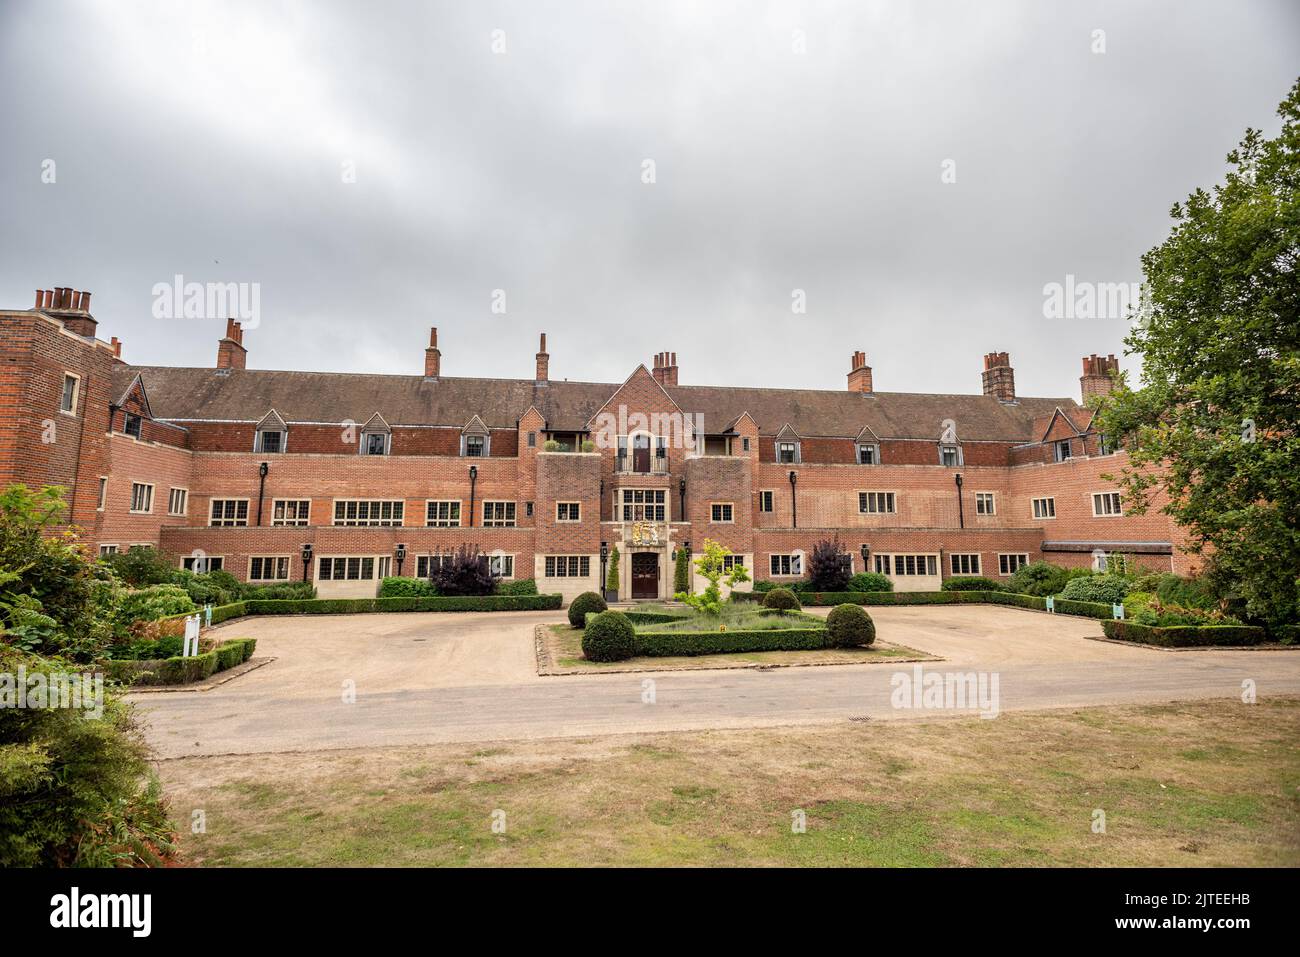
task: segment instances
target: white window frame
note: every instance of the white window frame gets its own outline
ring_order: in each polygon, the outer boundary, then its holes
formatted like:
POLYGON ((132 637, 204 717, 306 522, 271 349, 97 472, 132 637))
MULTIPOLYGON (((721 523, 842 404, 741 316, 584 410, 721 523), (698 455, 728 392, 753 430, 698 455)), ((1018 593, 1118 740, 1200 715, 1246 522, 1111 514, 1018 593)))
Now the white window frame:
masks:
POLYGON ((939 464, 944 467, 951 468, 963 467, 964 463, 964 457, 962 447, 960 443, 952 443, 940 443, 938 447, 939 459, 939 464), (947 464, 944 460, 945 454, 948 450, 952 450, 955 455, 955 461, 947 464))
POLYGON ((224 570, 224 555, 205 555, 200 556, 194 555, 181 556, 179 567, 184 570, 189 570, 193 571, 193 567, 196 562, 202 562, 204 566, 203 573, 218 570, 224 570), (212 564, 214 560, 217 564, 214 568, 212 564))
POLYGON ((365 456, 388 456, 391 452, 391 441, 392 437, 391 432, 387 432, 378 430, 370 430, 361 432, 358 450, 358 454, 365 456), (383 436, 383 450, 380 452, 371 452, 369 449, 369 436, 383 436))
POLYGON ((570 555, 561 554, 543 556, 543 578, 591 578, 591 559, 589 555, 570 555), (561 562, 564 562, 564 572, 560 573, 561 562), (575 572, 570 573, 571 567, 575 572))
POLYGON ((61 387, 59 406, 60 413, 76 418, 80 394, 81 377, 77 374, 65 371, 61 387), (64 408, 63 403, 69 378, 73 383, 70 408, 64 408))
POLYGON ((379 581, 383 576, 383 561, 386 557, 391 560, 391 556, 369 554, 363 555, 353 554, 349 555, 330 555, 318 556, 316 562, 316 581, 379 581), (338 577, 333 576, 334 562, 343 561, 344 576, 338 577), (348 574, 349 568, 348 563, 354 560, 358 562, 358 577, 352 577, 348 574), (321 572, 326 561, 331 562, 331 577, 322 577, 321 572), (361 575, 366 560, 372 561, 371 570, 372 574, 368 577, 361 575))
POLYGON ((1072 440, 1068 438, 1052 441, 1053 449, 1053 462, 1058 463, 1069 461, 1074 458, 1073 451, 1072 440), (1062 455, 1062 449, 1064 449, 1064 455, 1062 455))
POLYGON ((495 552, 487 555, 489 570, 493 575, 505 580, 513 580, 515 576, 515 561, 516 557, 515 553, 495 552), (508 564, 508 573, 504 568, 503 563, 508 564))
MULTIPOLYGON (((517 527, 517 502, 510 500, 485 500, 481 504, 481 527, 517 527), (504 506, 501 510, 502 518, 488 517, 488 507, 498 505, 504 506)), ((494 512, 498 510, 493 508, 494 512)))
POLYGON ((1093 518, 1111 518, 1123 516, 1123 504, 1121 494, 1118 490, 1106 490, 1091 493, 1092 511, 1093 518), (1098 511, 1099 499, 1104 498, 1108 503, 1114 497, 1115 511, 1098 511))
POLYGON ((994 516, 997 514, 996 509, 996 494, 991 491, 974 492, 975 498, 976 514, 983 516, 994 516), (981 500, 982 497, 987 497, 987 508, 984 507, 981 500))
POLYGON ((941 567, 938 553, 877 553, 874 557, 874 568, 877 572, 893 578, 941 577, 941 567), (898 570, 900 559, 902 563, 902 571, 898 570))
POLYGON ((457 499, 427 499, 425 503, 425 527, 461 527, 461 515, 463 507, 461 500, 457 499), (447 518, 435 517, 430 519, 430 506, 443 506, 446 505, 447 518), (455 513, 454 520, 452 516, 453 505, 455 513))
POLYGON ((251 514, 250 499, 245 497, 219 497, 213 496, 208 503, 208 527, 248 527, 251 514), (219 519, 214 518, 214 509, 217 503, 231 502, 236 505, 234 517, 227 519, 224 515, 219 519), (238 517, 238 506, 240 502, 244 503, 244 516, 242 520, 238 517))
POLYGON ((99 486, 97 511, 101 512, 105 510, 107 499, 108 484, 109 480, 107 476, 99 476, 99 486))
POLYGON ((793 552, 791 553, 769 553, 769 577, 776 578, 803 578, 802 564, 803 552, 793 552))
POLYGON ((250 555, 248 559, 247 582, 286 582, 290 580, 293 572, 292 561, 293 556, 287 555, 250 555), (260 577, 254 576, 253 572, 254 562, 261 562, 264 573, 267 562, 275 562, 278 567, 280 562, 284 562, 285 572, 284 576, 265 577, 264 575, 260 577))
MULTIPOLYGON (((335 527, 403 527, 405 523, 405 499, 372 499, 334 498, 331 507, 331 525, 335 527), (384 505, 401 506, 401 517, 395 516, 396 508, 390 508, 390 517, 386 519, 382 518, 371 518, 369 514, 375 507, 384 505), (339 505, 344 504, 346 513, 346 503, 354 503, 358 506, 355 510, 357 517, 350 519, 345 516, 339 520, 338 513, 339 505), (363 503, 367 514, 366 518, 360 518, 363 503)), ((367 557, 365 556, 340 556, 344 557, 367 557)))
POLYGON ((99 545, 99 557, 103 558, 105 556, 119 553, 119 545, 115 543, 104 543, 99 545))
POLYGON ((982 565, 980 553, 950 553, 950 573, 954 576, 980 576, 982 565))
POLYGON ((184 487, 169 487, 168 515, 183 517, 187 515, 189 489, 184 487), (179 511, 174 510, 173 506, 177 492, 181 493, 181 507, 179 511))
POLYGON ((1039 496, 1031 498, 1031 517, 1035 520, 1051 520, 1056 518, 1056 514, 1054 496, 1039 496), (1041 510, 1043 514, 1039 514, 1040 510, 1039 503, 1045 503, 1041 510))
POLYGON ((775 440, 776 463, 785 465, 794 464, 801 464, 801 449, 799 441, 792 441, 775 440), (793 458, 789 461, 782 459, 782 454, 783 446, 791 446, 793 458))
POLYGON ((664 522, 671 520, 669 508, 671 497, 665 488, 643 488, 624 487, 615 490, 615 508, 614 515, 616 521, 627 522, 641 521, 664 522), (663 501, 646 501, 646 494, 663 496, 663 501), (635 495, 638 492, 642 493, 642 502, 635 502, 635 495), (637 507, 641 509, 642 517, 638 518, 636 514, 637 507), (662 509, 662 517, 658 515, 657 509, 662 509))
POLYGON ((1021 567, 1028 564, 1029 560, 1029 553, 998 553, 999 567, 999 577, 1008 577, 1021 567), (1011 562, 1007 559, 1014 559, 1017 561, 1011 562))
POLYGON ((880 464, 880 448, 878 443, 867 443, 859 442, 857 445, 857 452, 856 463, 860 465, 876 466, 880 464), (871 459, 870 463, 862 461, 864 451, 869 451, 871 459))
POLYGON ((461 457, 472 458, 487 458, 490 454, 490 434, 475 433, 461 434, 460 453, 461 457), (482 450, 479 455, 469 455, 469 441, 471 438, 481 440, 482 444, 482 450))
POLYGON ((261 454, 279 454, 285 452, 287 444, 287 430, 275 429, 262 429, 255 432, 255 440, 254 451, 261 454), (264 436, 268 434, 276 434, 280 436, 279 449, 272 451, 267 450, 264 446, 264 436))
POLYGON ((152 508, 155 488, 153 484, 137 482, 132 482, 131 498, 129 512, 132 514, 152 514, 152 508), (135 507, 137 498, 136 491, 137 488, 147 489, 147 506, 143 509, 135 507))
POLYGON ((710 502, 710 524, 734 524, 735 520, 735 514, 734 503, 730 502, 710 502), (724 510, 727 517, 721 518, 715 517, 715 510, 724 510))
POLYGON ((574 501, 565 501, 561 502, 556 502, 556 517, 555 519, 557 523, 579 523, 581 520, 581 511, 580 502, 574 501), (561 508, 567 509, 567 517, 561 515, 561 508))
POLYGON ((857 491, 859 514, 873 515, 884 514, 897 514, 897 492, 890 490, 859 490, 857 491), (885 504, 886 508, 871 508, 873 504, 885 504))
POLYGON ((310 526, 311 499, 289 498, 272 498, 271 523, 272 527, 305 527, 310 526), (306 515, 299 515, 292 519, 285 517, 276 518, 276 511, 279 506, 292 504, 294 505, 294 511, 298 511, 297 506, 306 503, 306 515))

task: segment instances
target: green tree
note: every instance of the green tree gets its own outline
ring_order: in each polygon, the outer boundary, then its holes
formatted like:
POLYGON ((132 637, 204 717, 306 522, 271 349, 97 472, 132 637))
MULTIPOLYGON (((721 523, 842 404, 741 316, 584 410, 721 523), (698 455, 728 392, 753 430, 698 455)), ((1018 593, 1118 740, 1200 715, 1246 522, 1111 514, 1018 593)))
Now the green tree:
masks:
POLYGON ((1106 435, 1121 436, 1130 461, 1118 476, 1130 512, 1140 513, 1158 504, 1189 533, 1189 551, 1204 556, 1209 578, 1221 594, 1237 601, 1249 617, 1276 624, 1296 618, 1300 559, 1300 434, 1300 159, 1300 81, 1278 108, 1284 127, 1273 140, 1250 128, 1238 148, 1229 153, 1227 178, 1210 193, 1200 188, 1171 210, 1175 223, 1168 239, 1142 256, 1147 295, 1138 322, 1124 342, 1143 362, 1140 388, 1122 383, 1100 403, 1098 426, 1106 435))
POLYGON ((690 556, 684 546, 675 550, 674 577, 674 593, 691 593, 691 579, 689 567, 690 556))
POLYGON ((619 569, 620 553, 616 544, 611 550, 605 585, 606 591, 613 592, 616 596, 619 586, 619 569))
POLYGON ((730 550, 707 538, 704 543, 704 552, 695 562, 696 569, 709 584, 701 594, 695 595, 679 590, 674 597, 705 614, 716 615, 721 614, 722 602, 720 585, 723 581, 732 588, 741 583, 749 581, 750 577, 742 563, 734 563, 728 573, 725 568, 724 558, 732 554, 730 550))

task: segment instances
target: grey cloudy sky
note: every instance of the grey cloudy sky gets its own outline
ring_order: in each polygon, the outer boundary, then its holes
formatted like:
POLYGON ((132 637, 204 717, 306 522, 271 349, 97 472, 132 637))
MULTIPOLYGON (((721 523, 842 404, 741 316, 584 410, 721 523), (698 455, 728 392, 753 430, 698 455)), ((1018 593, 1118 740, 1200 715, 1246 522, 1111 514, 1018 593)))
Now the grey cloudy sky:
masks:
POLYGON ((101 336, 121 336, 129 362, 212 366, 222 321, 152 318, 152 286, 172 278, 261 283, 261 326, 245 335, 250 367, 420 373, 429 325, 439 326, 444 374, 531 377, 538 331, 549 333, 552 378, 617 380, 664 348, 678 352, 682 383, 843 388, 851 352, 865 349, 879 390, 979 392, 982 353, 1010 350, 1022 395, 1076 395, 1080 355, 1121 351, 1123 319, 1044 319, 1043 285, 1052 281, 1137 282, 1140 254, 1166 236, 1171 203, 1222 177, 1224 156, 1248 125, 1276 132, 1275 109, 1300 70, 1300 5, 1293 2, 870 3, 574 2, 351 3, 76 3, 0 0, 0 190, 0 307, 27 308, 38 285, 92 290, 101 336), (807 314, 791 313, 792 289, 806 290, 807 314), (506 314, 489 309, 496 288, 506 290, 506 314), (44 160, 56 160, 56 183, 41 182, 44 160), (641 182, 644 159, 656 162, 656 183, 641 182), (955 160, 956 183, 941 182, 944 160, 955 160), (1096 29, 1105 30, 1105 54, 1092 53, 1096 29), (343 183, 342 163, 355 163, 356 182, 343 183), (495 30, 503 31, 506 53, 492 51, 495 30))

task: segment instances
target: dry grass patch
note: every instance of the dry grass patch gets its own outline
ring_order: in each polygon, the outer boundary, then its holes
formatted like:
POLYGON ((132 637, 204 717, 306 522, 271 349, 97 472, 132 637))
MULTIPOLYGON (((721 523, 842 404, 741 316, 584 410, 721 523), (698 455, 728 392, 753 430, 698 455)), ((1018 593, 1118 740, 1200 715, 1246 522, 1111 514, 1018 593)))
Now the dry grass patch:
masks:
POLYGON ((176 759, 161 763, 161 776, 179 820, 198 807, 207 811, 207 833, 187 838, 183 849, 193 863, 223 865, 901 865, 1149 865, 1296 866, 1300 860, 1300 699, 1288 698, 1247 706, 1234 701, 1006 714, 995 720, 890 721, 793 728, 638 735, 337 752, 176 759), (806 833, 791 832, 795 811, 806 814, 806 833), (1106 834, 1093 833, 1093 814, 1105 811, 1106 834), (495 811, 505 812, 505 833, 491 830, 495 811))

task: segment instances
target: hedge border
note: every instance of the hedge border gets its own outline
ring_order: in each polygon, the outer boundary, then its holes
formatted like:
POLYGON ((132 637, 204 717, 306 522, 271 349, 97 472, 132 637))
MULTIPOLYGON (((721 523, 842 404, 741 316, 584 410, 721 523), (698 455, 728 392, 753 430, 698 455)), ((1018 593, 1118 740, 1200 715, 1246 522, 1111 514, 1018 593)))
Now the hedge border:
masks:
POLYGON ((757 651, 814 650, 829 648, 827 628, 672 632, 636 633, 634 656, 658 657, 693 656, 757 651))
MULTIPOLYGON (((903 605, 907 606, 939 604, 1001 604, 1043 611, 1047 610, 1047 598, 1002 591, 974 591, 959 590, 931 592, 807 592, 798 594, 805 607, 820 607, 849 603, 870 606, 903 605)), ((1055 613, 1107 620, 1113 619, 1113 609, 1109 604, 1085 602, 1055 598, 1054 603, 1055 613)))
POLYGON ((1107 638, 1134 643, 1165 647, 1204 647, 1217 646, 1224 647, 1256 645, 1266 642, 1266 632, 1262 627, 1242 625, 1174 626, 1165 627, 1141 625, 1129 621, 1113 620, 1103 622, 1103 630, 1107 638))
POLYGON ((234 667, 250 659, 256 646, 256 638, 237 638, 225 640, 209 651, 195 656, 180 656, 164 659, 131 660, 127 659, 110 659, 102 663, 106 678, 130 686, 150 686, 187 684, 203 680, 214 674, 234 667))

